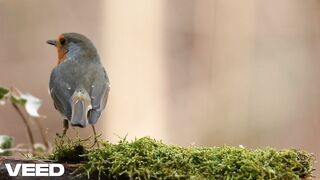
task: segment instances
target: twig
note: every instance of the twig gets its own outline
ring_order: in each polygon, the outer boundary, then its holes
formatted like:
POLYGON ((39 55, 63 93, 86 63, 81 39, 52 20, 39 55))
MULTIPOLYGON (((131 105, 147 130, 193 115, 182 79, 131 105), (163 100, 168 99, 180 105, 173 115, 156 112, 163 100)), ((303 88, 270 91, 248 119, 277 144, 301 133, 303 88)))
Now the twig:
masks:
POLYGON ((34 146, 34 137, 33 137, 31 129, 26 117, 25 117, 21 111, 18 106, 12 103, 11 103, 14 108, 18 113, 23 121, 27 129, 27 132, 30 140, 32 152, 33 155, 35 151, 34 146))
POLYGON ((14 148, 10 148, 8 149, 2 149, 2 152, 30 152, 30 149, 26 149, 14 148))

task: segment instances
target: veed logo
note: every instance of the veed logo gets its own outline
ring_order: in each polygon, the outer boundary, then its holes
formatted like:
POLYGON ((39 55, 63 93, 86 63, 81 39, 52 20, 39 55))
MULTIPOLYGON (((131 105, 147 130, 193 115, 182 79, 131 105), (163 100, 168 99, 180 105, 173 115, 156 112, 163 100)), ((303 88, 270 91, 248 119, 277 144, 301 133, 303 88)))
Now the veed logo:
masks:
POLYGON ((10 164, 5 164, 7 171, 10 176, 18 176, 18 175, 21 170, 21 176, 61 176, 64 174, 65 170, 63 165, 61 164, 35 164, 28 163, 24 164, 15 164, 17 165, 13 168, 10 164))

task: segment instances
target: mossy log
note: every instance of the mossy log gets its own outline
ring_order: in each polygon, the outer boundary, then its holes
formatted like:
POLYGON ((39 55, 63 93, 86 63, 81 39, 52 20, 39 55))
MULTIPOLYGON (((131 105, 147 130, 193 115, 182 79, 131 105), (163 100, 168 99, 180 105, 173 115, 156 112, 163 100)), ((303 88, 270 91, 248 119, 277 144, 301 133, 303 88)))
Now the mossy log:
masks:
POLYGON ((101 142, 102 146, 98 149, 85 148, 83 140, 67 140, 63 139, 56 142, 56 146, 50 157, 50 159, 62 162, 82 163, 78 169, 83 178, 95 179, 99 177, 102 179, 291 179, 312 179, 312 175, 314 162, 314 155, 301 150, 292 149, 278 150, 271 148, 252 150, 241 146, 237 147, 226 146, 216 147, 183 147, 165 144, 159 141, 146 137, 130 142, 124 139, 115 144, 107 142, 101 142))
POLYGON ((115 145, 108 142, 101 142, 101 147, 97 149, 89 148, 85 145, 85 141, 78 139, 73 140, 64 138, 61 138, 56 141, 55 147, 51 155, 43 160, 29 160, 0 157, 0 179, 42 179, 52 179, 56 180, 63 179, 108 179, 112 180, 125 179, 222 179, 233 179, 237 180, 256 179, 312 179, 314 160, 314 156, 309 153, 295 149, 279 150, 269 148, 253 150, 242 147, 232 147, 228 146, 216 147, 183 147, 164 144, 165 143, 146 137, 130 142, 124 139, 115 145), (9 162, 14 168, 17 163, 62 163, 65 168, 65 172, 63 176, 59 177, 10 177, 4 164, 9 162))

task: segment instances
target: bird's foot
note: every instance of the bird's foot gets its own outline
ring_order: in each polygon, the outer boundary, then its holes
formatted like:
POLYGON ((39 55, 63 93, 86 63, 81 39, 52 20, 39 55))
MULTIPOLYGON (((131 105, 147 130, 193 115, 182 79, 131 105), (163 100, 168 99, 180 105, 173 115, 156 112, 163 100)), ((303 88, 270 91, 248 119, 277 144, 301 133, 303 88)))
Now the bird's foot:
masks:
POLYGON ((90 148, 94 147, 96 144, 98 148, 100 147, 99 142, 97 138, 97 136, 94 137, 94 142, 92 146, 90 148))

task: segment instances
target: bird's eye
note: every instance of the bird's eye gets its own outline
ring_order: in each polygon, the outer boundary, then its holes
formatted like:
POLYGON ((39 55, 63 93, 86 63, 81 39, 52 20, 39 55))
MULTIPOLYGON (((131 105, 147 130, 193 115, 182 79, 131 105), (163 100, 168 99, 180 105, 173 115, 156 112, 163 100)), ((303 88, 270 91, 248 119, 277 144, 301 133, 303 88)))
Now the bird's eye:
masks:
POLYGON ((59 40, 61 45, 64 45, 65 44, 65 40, 66 39, 62 38, 59 40))

